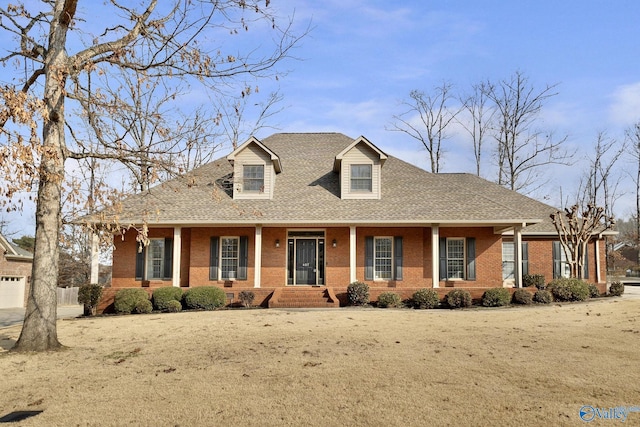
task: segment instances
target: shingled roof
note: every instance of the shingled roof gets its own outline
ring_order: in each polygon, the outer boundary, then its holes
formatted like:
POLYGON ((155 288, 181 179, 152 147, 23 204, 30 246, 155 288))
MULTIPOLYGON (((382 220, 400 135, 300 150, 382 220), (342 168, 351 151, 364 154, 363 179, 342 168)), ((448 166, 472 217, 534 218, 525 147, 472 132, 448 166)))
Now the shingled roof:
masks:
POLYGON ((381 170, 382 193, 380 200, 345 200, 340 198, 340 175, 333 169, 336 156, 354 142, 354 138, 338 133, 278 133, 261 140, 262 144, 279 157, 282 170, 277 176, 273 198, 269 200, 233 200, 233 167, 226 158, 221 158, 174 179, 158 185, 145 192, 128 197, 118 208, 106 209, 88 222, 111 219, 115 214, 121 224, 178 225, 235 224, 294 225, 351 224, 423 225, 438 224, 511 226, 517 224, 534 224, 545 220, 554 208, 470 174, 433 174, 389 155, 381 170))

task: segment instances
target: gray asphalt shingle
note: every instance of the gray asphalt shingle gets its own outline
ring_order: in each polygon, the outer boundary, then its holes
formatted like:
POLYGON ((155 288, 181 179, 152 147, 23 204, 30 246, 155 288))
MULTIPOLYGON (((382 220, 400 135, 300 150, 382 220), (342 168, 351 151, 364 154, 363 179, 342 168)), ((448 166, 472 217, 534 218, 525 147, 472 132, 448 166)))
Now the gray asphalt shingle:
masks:
POLYGON ((147 192, 129 197, 117 208, 106 209, 100 214, 110 217, 117 211, 119 223, 182 224, 256 223, 267 224, 303 223, 316 224, 339 223, 352 224, 375 223, 493 223, 533 222, 546 219, 554 208, 470 174, 432 174, 394 157, 390 156, 381 169, 382 195, 380 200, 340 200, 340 176, 332 170, 335 156, 355 140, 340 133, 278 133, 260 141, 281 159, 282 173, 277 175, 273 200, 233 200, 229 183, 233 168, 224 157, 177 178, 153 187, 147 192))

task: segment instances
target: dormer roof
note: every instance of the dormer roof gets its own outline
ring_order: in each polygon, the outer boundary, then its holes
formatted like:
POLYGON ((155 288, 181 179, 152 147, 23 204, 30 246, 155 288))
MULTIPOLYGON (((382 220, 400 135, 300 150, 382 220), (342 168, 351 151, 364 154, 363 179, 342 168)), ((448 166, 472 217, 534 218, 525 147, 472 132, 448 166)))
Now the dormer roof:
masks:
POLYGON ((261 141, 254 137, 251 137, 226 157, 229 162, 233 165, 234 162, 238 154, 244 150, 250 145, 254 144, 262 150, 269 156, 274 167, 275 173, 280 173, 282 170, 280 159, 274 152, 264 145, 261 141))
POLYGON ((388 157, 386 154, 363 136, 357 138, 339 153, 335 157, 333 168, 334 172, 340 172, 342 160, 346 154, 359 144, 364 144, 368 146, 379 158, 380 162, 380 166, 382 166, 388 157))

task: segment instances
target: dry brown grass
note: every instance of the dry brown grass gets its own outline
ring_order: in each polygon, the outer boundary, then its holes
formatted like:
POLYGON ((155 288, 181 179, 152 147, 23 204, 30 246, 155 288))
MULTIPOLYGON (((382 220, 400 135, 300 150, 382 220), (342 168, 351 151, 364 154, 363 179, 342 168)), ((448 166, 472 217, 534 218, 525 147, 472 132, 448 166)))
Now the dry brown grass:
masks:
MULTIPOLYGON (((18 336, 19 326, 0 330, 2 381, 0 385, 0 417, 14 411, 39 410, 43 412, 18 424, 26 426, 145 425, 173 426, 214 425, 376 425, 583 425, 577 413, 583 404, 604 407, 640 404, 640 300, 603 299, 586 303, 517 308, 419 311, 410 309, 236 310, 79 319, 59 322, 59 337, 68 350, 45 354, 17 354, 5 352, 18 336)), ((630 415, 627 424, 640 424, 640 413, 630 415)))

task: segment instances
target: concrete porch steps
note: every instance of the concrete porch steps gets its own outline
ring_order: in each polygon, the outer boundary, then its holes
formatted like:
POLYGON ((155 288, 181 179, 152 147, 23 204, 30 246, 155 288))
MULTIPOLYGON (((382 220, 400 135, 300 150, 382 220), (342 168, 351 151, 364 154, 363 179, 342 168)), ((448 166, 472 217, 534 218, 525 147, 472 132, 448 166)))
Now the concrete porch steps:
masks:
POLYGON ((299 286, 293 287, 276 288, 268 303, 268 308, 338 308, 340 304, 334 293, 332 288, 323 286, 313 286, 307 287, 299 286))

